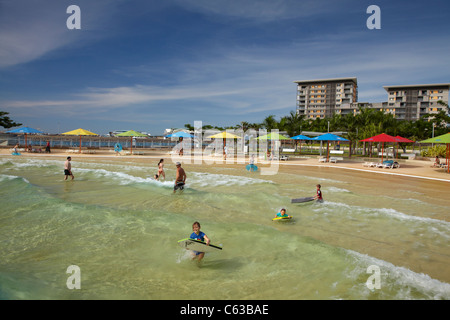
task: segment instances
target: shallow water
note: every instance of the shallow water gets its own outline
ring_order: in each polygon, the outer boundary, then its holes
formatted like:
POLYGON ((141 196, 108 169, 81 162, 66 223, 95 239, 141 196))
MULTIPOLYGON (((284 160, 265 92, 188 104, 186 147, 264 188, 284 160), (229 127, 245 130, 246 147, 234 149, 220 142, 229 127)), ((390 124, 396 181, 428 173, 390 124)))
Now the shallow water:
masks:
POLYGON ((196 293, 194 299, 450 299, 450 228, 448 183, 403 177, 378 175, 339 169, 289 166, 289 172, 282 167, 277 175, 268 176, 248 172, 241 166, 216 167, 209 165, 183 165, 188 175, 187 187, 182 194, 171 194, 176 169, 170 162, 166 166, 166 182, 155 181, 151 178, 156 171, 156 160, 150 159, 140 163, 109 160, 72 160, 75 181, 63 181, 63 160, 0 157, 0 194, 2 201, 0 212, 0 299, 192 299, 193 287, 196 293), (212 239, 212 243, 223 246, 222 252, 207 254, 201 266, 190 260, 188 252, 177 245, 177 241, 190 235, 193 221, 200 221, 203 231, 212 239), (322 185, 325 203, 291 204, 289 199, 314 195, 317 182, 322 185), (81 271, 81 290, 68 290, 66 283, 69 276, 65 270, 71 265, 77 265, 81 271), (373 274, 366 271, 371 265, 379 268, 380 288, 369 288, 366 282, 373 274), (288 222, 272 222, 272 218, 283 206, 294 219, 288 222))

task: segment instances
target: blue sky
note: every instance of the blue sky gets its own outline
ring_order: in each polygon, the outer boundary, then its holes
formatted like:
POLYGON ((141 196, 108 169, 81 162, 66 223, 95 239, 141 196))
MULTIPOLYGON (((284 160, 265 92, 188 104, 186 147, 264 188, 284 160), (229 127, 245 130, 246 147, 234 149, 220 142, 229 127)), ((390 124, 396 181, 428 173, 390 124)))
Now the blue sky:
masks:
POLYGON ((261 123, 266 116, 273 115, 278 119, 296 108, 296 80, 348 77, 358 77, 359 101, 379 102, 388 100, 383 85, 450 83, 450 23, 448 18, 450 2, 446 0, 392 1, 336 0, 272 0, 268 1, 222 0, 98 0, 94 1, 80 0, 0 0, 0 110, 9 112, 12 119, 25 125, 51 133, 62 133, 79 127, 101 134, 116 130, 138 130, 161 136, 165 128, 178 128, 195 121, 221 126, 232 126, 244 121, 261 123), (74 4, 81 8, 81 30, 70 30, 66 27, 67 7, 74 4), (381 30, 370 30, 366 27, 367 7, 377 4, 381 10, 381 30))

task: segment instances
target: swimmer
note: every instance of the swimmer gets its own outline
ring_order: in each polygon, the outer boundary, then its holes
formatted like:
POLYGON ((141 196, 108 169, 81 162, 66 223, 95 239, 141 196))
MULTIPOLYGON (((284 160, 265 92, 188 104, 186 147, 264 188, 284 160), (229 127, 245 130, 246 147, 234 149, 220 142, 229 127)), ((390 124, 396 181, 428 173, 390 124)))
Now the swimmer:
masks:
POLYGON ((286 210, 285 208, 282 208, 279 213, 278 212, 275 216, 275 218, 292 218, 291 216, 287 215, 286 210))

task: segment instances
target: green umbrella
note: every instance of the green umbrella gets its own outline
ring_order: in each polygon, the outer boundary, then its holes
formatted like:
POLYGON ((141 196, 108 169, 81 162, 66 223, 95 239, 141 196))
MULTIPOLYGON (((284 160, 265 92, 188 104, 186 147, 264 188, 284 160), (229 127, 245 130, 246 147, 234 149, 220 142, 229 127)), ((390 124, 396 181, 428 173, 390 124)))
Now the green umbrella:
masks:
POLYGON ((449 133, 421 141, 418 143, 445 143, 447 146, 446 152, 446 156, 447 172, 450 172, 450 160, 449 162, 450 154, 450 133, 449 133))
POLYGON ((255 139, 264 140, 290 140, 290 138, 284 136, 276 132, 273 132, 262 136, 260 136, 257 138, 255 139))
POLYGON ((132 141, 133 137, 147 137, 147 135, 133 130, 131 130, 115 135, 118 136, 127 137, 131 137, 131 149, 130 151, 132 155, 132 141))

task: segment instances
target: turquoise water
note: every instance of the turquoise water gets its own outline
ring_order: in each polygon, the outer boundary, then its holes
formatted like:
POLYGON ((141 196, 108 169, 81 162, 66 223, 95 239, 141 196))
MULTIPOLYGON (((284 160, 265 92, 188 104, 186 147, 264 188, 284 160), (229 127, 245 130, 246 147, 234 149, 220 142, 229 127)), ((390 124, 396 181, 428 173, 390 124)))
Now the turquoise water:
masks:
POLYGON ((17 158, 0 156, 0 195, 2 202, 0 213, 0 299, 191 299, 194 287, 197 299, 450 299, 450 228, 448 183, 401 177, 384 176, 326 168, 292 167, 273 176, 265 176, 245 171, 242 166, 183 165, 188 175, 187 187, 182 194, 171 194, 176 168, 168 160, 165 168, 167 182, 152 181, 158 159, 145 159, 138 162, 121 162, 106 159, 72 160, 75 181, 63 181, 63 158, 17 158), (222 252, 207 254, 200 265, 189 259, 189 253, 177 245, 177 241, 190 235, 193 221, 199 221, 213 244, 224 246, 222 252), (321 183, 325 203, 291 204, 289 199, 314 195, 316 183, 321 183), (66 271, 71 264, 79 267, 81 289, 68 289, 66 283, 70 275, 66 271), (366 272, 369 266, 378 266, 380 288, 369 288, 366 282, 373 274, 366 272), (271 222, 272 218, 283 206, 294 219, 288 222, 271 222))

